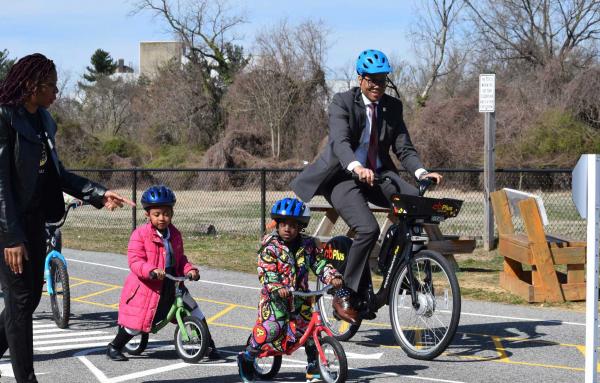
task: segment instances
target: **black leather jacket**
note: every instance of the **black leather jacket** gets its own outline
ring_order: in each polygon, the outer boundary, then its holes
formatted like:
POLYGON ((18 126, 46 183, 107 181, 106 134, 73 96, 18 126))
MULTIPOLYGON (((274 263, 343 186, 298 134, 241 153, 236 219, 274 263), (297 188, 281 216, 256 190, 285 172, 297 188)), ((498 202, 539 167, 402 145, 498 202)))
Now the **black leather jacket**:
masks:
MULTIPOLYGON (((25 115, 26 111, 23 107, 0 106, 0 247, 7 247, 26 242, 23 226, 24 214, 31 200, 37 180, 42 147, 41 142, 25 115)), ((48 191, 54 195, 50 198, 52 206, 45 207, 45 211, 51 215, 46 217, 48 221, 58 221, 64 212, 64 202, 61 190, 89 203, 98 208, 103 207, 103 196, 106 191, 104 187, 85 178, 66 171, 59 160, 55 147, 55 136, 57 127, 49 112, 40 107, 43 124, 51 151, 52 162, 60 178, 60 187, 54 188, 56 192, 48 191)))

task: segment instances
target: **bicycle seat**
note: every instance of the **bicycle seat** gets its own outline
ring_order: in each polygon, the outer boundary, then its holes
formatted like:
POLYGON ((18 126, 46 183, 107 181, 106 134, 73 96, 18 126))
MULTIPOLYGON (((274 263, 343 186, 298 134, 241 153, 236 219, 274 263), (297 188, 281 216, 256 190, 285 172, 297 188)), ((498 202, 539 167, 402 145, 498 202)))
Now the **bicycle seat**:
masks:
POLYGON ((432 198, 401 194, 394 194, 391 199, 394 215, 400 217, 405 217, 417 219, 423 219, 425 223, 439 223, 448 218, 456 217, 460 211, 463 201, 461 200, 446 198, 432 198))

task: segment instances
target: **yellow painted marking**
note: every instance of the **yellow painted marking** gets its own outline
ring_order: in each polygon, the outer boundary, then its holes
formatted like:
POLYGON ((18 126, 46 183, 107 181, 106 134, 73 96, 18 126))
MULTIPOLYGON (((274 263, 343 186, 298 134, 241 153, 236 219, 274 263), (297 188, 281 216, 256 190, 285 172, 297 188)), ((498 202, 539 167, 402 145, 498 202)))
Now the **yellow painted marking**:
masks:
POLYGON ((239 329, 250 331, 251 331, 254 329, 251 327, 240 326, 227 324, 219 323, 211 323, 211 326, 217 326, 230 328, 239 329))
POLYGON ((200 298, 194 297, 195 301, 200 301, 222 305, 227 305, 227 306, 231 305, 235 305, 236 307, 241 308, 253 310, 257 310, 257 306, 250 306, 235 304, 236 303, 218 301, 204 298, 200 298))
POLYGON ((422 337, 421 333, 422 333, 421 329, 417 328, 414 331, 415 335, 414 344, 417 349, 421 349, 422 347, 422 343, 421 341, 422 337))
POLYGON ((74 300, 83 300, 90 297, 100 295, 113 290, 114 290, 121 287, 118 286, 112 286, 114 287, 109 287, 100 291, 89 294, 86 295, 73 298, 71 299, 74 300))
POLYGON ((70 284, 70 288, 77 286, 84 285, 82 284, 87 284, 90 282, 85 281, 81 281, 73 284, 70 284))
POLYGON ((76 302, 88 304, 101 307, 114 309, 115 308, 114 305, 111 305, 94 302, 87 301, 79 299, 71 299, 71 300, 76 302))
POLYGON ((491 336, 491 340, 492 339, 496 349, 500 358, 499 362, 500 361, 505 362, 511 362, 506 353, 506 350, 503 345, 499 337, 495 336, 491 336))
MULTIPOLYGON (((576 348, 585 356, 586 345, 575 345, 575 349, 576 348)), ((597 367, 597 371, 600 372, 600 363, 598 363, 597 367)))
POLYGON ((338 331, 340 334, 344 333, 349 329, 350 325, 349 323, 344 321, 340 321, 341 323, 338 331))
POLYGON ((223 316, 237 307, 238 306, 234 304, 230 304, 229 306, 222 310, 217 313, 211 317, 206 320, 206 322, 210 324, 217 319, 223 316))
POLYGON ((83 282, 100 285, 109 287, 122 288, 122 286, 118 285, 112 284, 96 281, 89 280, 80 278, 72 277, 70 279, 83 282))

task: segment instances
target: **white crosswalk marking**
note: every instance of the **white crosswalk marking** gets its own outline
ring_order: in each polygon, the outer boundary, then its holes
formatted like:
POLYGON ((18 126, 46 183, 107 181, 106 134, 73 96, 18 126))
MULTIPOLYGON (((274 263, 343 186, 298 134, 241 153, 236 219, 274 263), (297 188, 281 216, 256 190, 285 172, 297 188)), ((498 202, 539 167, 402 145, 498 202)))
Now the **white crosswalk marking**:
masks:
POLYGON ((38 320, 33 322, 33 342, 34 350, 39 351, 75 350, 93 347, 101 347, 106 346, 115 335, 114 330, 108 331, 93 329, 87 331, 80 329, 63 329, 57 328, 53 322, 43 321, 38 320))

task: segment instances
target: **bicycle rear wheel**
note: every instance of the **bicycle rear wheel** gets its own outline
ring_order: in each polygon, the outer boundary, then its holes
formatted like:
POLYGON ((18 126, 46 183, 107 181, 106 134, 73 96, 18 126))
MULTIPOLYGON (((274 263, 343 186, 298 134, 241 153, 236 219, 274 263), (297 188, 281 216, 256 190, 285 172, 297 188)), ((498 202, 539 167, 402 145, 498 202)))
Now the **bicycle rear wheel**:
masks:
POLYGON ((59 258, 53 258, 50 263, 50 277, 52 281, 54 293, 50 295, 51 305, 54 321, 59 328, 66 328, 68 325, 70 313, 70 296, 69 279, 66 264, 59 258))
MULTIPOLYGON (((340 341, 346 341, 351 339, 359 329, 361 324, 360 320, 354 325, 342 320, 338 320, 335 316, 332 304, 333 295, 329 294, 325 294, 319 299, 318 304, 319 310, 320 310, 323 323, 326 327, 330 329, 335 338, 340 341)), ((316 290, 319 290, 323 288, 324 284, 318 278, 316 290)))
MULTIPOLYGON (((254 363, 255 376, 262 380, 271 380, 277 375, 280 370, 282 363, 282 355, 274 355, 276 356, 260 357, 255 358, 254 363)), ((250 343, 252 335, 247 338, 246 345, 247 347, 250 343)))
POLYGON ((389 298, 390 314, 391 323, 396 340, 410 358, 425 360, 431 360, 440 355, 446 348, 454 336, 460 319, 461 301, 459 284, 453 269, 445 258, 439 253, 427 249, 418 253, 410 262, 408 266, 404 266, 395 276, 389 298), (417 305, 413 306, 410 287, 411 285, 416 289, 417 305), (412 281, 409 276, 408 267, 412 270, 412 281))
POLYGON ((209 341, 209 331, 207 326, 204 322, 193 316, 188 316, 183 318, 183 324, 189 340, 185 342, 182 330, 179 326, 176 326, 174 334, 174 340, 175 348, 180 358, 187 363, 196 363, 203 357, 207 349, 209 341))

